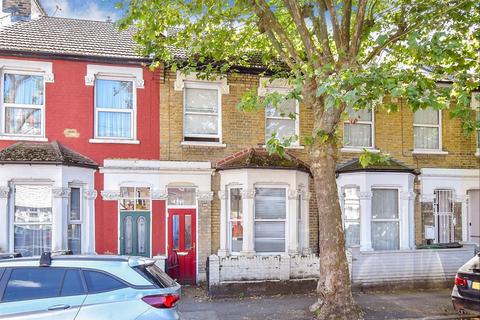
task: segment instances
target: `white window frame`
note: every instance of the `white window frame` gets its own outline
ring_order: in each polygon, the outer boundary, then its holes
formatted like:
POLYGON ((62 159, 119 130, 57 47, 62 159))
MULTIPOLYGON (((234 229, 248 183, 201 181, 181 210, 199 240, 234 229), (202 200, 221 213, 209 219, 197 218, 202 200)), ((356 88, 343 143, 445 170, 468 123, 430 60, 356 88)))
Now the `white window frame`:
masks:
POLYGON ((1 117, 1 123, 0 125, 1 131, 0 135, 14 139, 19 138, 18 140, 36 140, 45 138, 45 122, 46 88, 46 83, 45 74, 41 72, 36 72, 16 70, 4 70, 0 73, 1 77, 0 84, 1 93, 0 91, 1 117), (13 74, 24 75, 41 76, 43 79, 43 105, 31 105, 8 103, 4 103, 4 78, 5 74, 13 74), (6 107, 13 108, 34 109, 41 110, 41 133, 38 135, 31 135, 11 133, 6 133, 6 126, 5 122, 6 118, 6 107))
MULTIPOLYGON (((344 231, 345 233, 345 227, 346 222, 355 222, 359 224, 359 243, 353 246, 360 246, 361 244, 362 233, 361 214, 361 208, 360 191, 360 187, 357 185, 346 185, 341 187, 342 193, 342 197, 341 201, 342 205, 341 207, 342 211, 342 218, 344 231), (358 219, 347 219, 345 213, 345 189, 356 189, 358 194, 359 200, 358 198, 359 214, 358 219)), ((347 247, 346 238, 345 240, 345 244, 347 247)))
POLYGON ((94 83, 94 139, 89 141, 91 142, 104 141, 108 142, 109 141, 114 142, 118 141, 120 143, 123 141, 136 141, 137 137, 137 85, 135 79, 130 77, 114 76, 110 76, 96 75, 94 83), (97 92, 96 81, 99 80, 124 81, 124 82, 128 81, 132 83, 132 109, 125 109, 103 108, 97 108, 97 92), (131 123, 131 136, 126 138, 122 137, 106 137, 98 135, 98 112, 109 112, 126 113, 130 113, 131 123))
MULTIPOLYGON (((52 220, 49 224, 51 225, 52 229, 52 239, 55 237, 56 230, 54 229, 55 221, 56 210, 53 195, 53 183, 49 180, 35 180, 23 181, 19 180, 11 183, 12 192, 10 196, 9 215, 10 221, 8 229, 9 229, 9 252, 14 252, 15 239, 14 236, 14 228, 18 223, 15 223, 15 187, 18 186, 43 186, 48 187, 52 189, 52 196, 51 200, 52 210, 52 220)), ((47 223, 40 223, 19 223, 21 225, 31 225, 29 224, 38 225, 44 225, 47 223)), ((52 245, 52 249, 55 243, 52 240, 52 245)))
MULTIPOLYGON (((212 143, 222 143, 222 96, 221 85, 217 83, 203 82, 189 81, 185 81, 183 91, 183 141, 191 143, 203 143, 207 142, 212 143), (192 134, 186 135, 186 117, 187 113, 186 108, 186 91, 189 89, 195 89, 216 90, 218 99, 217 103, 218 103, 217 117, 218 123, 218 135, 204 134, 192 134), (195 138, 206 139, 204 140, 185 140, 185 138, 195 138), (207 139, 218 139, 218 141, 211 141, 207 139)), ((214 115, 213 113, 201 112, 193 112, 189 111, 188 114, 197 115, 205 115, 210 116, 214 115)))
MULTIPOLYGON (((401 201, 400 194, 401 190, 397 187, 380 186, 376 186, 371 188, 372 197, 370 201, 371 201, 371 211, 370 215, 371 221, 371 229, 373 231, 373 224, 376 222, 398 222, 398 232, 397 236, 398 240, 398 249, 393 249, 394 252, 400 250, 401 246, 401 232, 402 228, 401 223, 402 225, 401 212, 401 201), (377 219, 373 218, 373 196, 374 190, 397 190, 397 214, 398 218, 394 219, 384 219, 386 218, 377 219)), ((392 250, 375 250, 373 247, 373 232, 371 231, 371 234, 372 249, 375 251, 392 251, 392 250)))
POLYGON ((79 184, 69 184, 70 193, 68 205, 67 220, 67 226, 66 230, 67 234, 67 247, 68 245, 68 227, 71 225, 79 225, 80 227, 80 237, 81 235, 80 244, 80 251, 83 252, 83 236, 84 228, 83 224, 84 210, 83 192, 84 186, 79 184), (73 189, 74 188, 79 189, 79 193, 80 199, 79 198, 80 210, 80 219, 78 220, 72 220, 70 219, 71 207, 71 189, 73 189))
MULTIPOLYGON (((295 121, 295 133, 294 133, 297 137, 296 141, 292 142, 291 146, 300 146, 300 127, 299 116, 300 118, 299 101, 295 99, 295 111, 296 115, 295 119, 291 119, 288 115, 281 117, 283 116, 268 116, 265 108, 265 142, 266 144, 270 137, 267 136, 267 125, 268 119, 279 120, 286 120, 295 121)), ((289 90, 285 89, 275 88, 269 88, 265 90, 267 91, 265 92, 270 93, 276 92, 280 94, 284 95, 288 94, 289 90)))
MULTIPOLYGON (((242 212, 242 219, 232 219, 231 216, 231 190, 234 189, 240 189, 240 195, 242 195, 243 187, 238 185, 232 185, 227 188, 228 195, 227 200, 228 200, 227 209, 227 225, 228 249, 231 255, 239 255, 240 253, 243 249, 241 247, 240 251, 233 251, 232 240, 232 222, 238 222, 238 221, 242 222, 242 236, 244 239, 244 231, 243 233, 244 221, 243 217, 245 213, 245 212, 242 212)), ((243 204, 243 198, 241 199, 242 205, 242 210, 244 211, 243 204)), ((242 242, 243 244, 243 239, 242 242)))
POLYGON ((438 117, 438 124, 419 124, 415 123, 414 113, 413 116, 413 131, 415 131, 415 127, 421 127, 438 128, 438 149, 429 149, 419 148, 415 147, 415 133, 413 132, 413 140, 414 153, 422 153, 434 152, 432 153, 438 152, 443 150, 442 141, 442 114, 441 110, 435 110, 433 111, 437 111, 438 117))
MULTIPOLYGON (((289 207, 288 190, 288 186, 283 185, 271 184, 259 184, 254 186, 254 189, 260 188, 275 189, 285 189, 285 204, 286 208, 285 219, 256 219, 255 197, 253 200, 253 224, 252 228, 253 238, 253 246, 255 251, 256 251, 255 244, 256 235, 255 234, 255 222, 283 222, 285 226, 285 238, 284 236, 285 244, 284 251, 280 251, 278 252, 274 251, 264 252, 255 252, 258 255, 271 255, 278 254, 287 253, 288 248, 289 236, 288 227, 290 222, 288 218, 289 216, 289 207)), ((270 239, 281 239, 279 238, 267 238, 270 239)))
POLYGON ((370 110, 371 114, 371 120, 369 121, 362 120, 358 120, 354 123, 350 123, 350 121, 344 121, 343 124, 343 135, 342 140, 343 150, 341 151, 345 151, 354 150, 363 151, 363 149, 372 150, 376 150, 375 147, 375 108, 371 108, 370 110), (366 124, 370 125, 371 139, 371 145, 369 146, 346 146, 345 143, 345 124, 353 125, 360 124, 366 124))

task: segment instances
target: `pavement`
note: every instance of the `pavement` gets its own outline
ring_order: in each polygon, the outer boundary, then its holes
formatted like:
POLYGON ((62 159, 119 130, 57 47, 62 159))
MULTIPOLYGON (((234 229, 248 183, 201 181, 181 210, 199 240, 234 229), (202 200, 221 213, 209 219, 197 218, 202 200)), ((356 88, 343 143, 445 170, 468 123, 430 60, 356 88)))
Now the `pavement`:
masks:
MULTIPOLYGON (((213 299, 207 296, 204 289, 200 287, 182 287, 182 301, 179 308, 185 320, 293 320, 309 320, 313 319, 308 307, 316 301, 314 294, 300 295, 289 295, 242 297, 224 299, 213 299)), ((461 315, 453 309, 450 298, 451 289, 442 289, 433 291, 405 291, 389 293, 354 293, 355 298, 365 312, 364 319, 410 319, 434 320, 453 319, 480 319, 471 315, 461 315)))

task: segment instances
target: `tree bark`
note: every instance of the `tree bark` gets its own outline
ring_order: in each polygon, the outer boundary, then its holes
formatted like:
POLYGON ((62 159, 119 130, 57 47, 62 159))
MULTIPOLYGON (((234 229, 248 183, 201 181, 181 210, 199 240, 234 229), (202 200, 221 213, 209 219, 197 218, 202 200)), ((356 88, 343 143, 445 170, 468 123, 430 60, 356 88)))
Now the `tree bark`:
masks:
POLYGON ((313 175, 319 216, 319 242, 320 276, 317 289, 318 301, 310 308, 319 319, 344 319, 353 320, 362 319, 362 312, 353 298, 351 288, 350 275, 345 250, 345 244, 341 212, 337 190, 336 173, 337 156, 338 150, 335 140, 332 136, 325 143, 317 142, 312 146, 310 151, 311 171, 313 175))

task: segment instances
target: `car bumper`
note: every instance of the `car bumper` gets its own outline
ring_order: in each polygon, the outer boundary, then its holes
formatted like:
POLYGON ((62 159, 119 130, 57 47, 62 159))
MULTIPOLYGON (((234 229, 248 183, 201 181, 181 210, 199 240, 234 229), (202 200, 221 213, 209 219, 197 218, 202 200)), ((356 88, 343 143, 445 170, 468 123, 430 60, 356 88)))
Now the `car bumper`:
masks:
POLYGON ((469 311, 473 311, 479 313, 480 313, 480 302, 477 300, 471 300, 463 298, 456 297, 452 297, 452 301, 454 309, 457 311, 465 310, 469 311))

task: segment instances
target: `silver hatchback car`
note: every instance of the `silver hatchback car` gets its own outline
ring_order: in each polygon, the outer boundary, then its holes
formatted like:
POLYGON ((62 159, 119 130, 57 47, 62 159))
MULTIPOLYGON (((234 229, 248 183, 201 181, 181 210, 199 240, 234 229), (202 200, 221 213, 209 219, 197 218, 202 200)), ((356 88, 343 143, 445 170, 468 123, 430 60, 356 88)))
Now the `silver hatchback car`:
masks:
POLYGON ((136 257, 97 255, 85 256, 63 255, 53 256, 49 253, 44 253, 41 258, 0 259, 0 319, 34 320, 94 320, 172 320, 181 319, 177 307, 180 296, 180 285, 173 280, 154 264, 154 260, 136 257))

